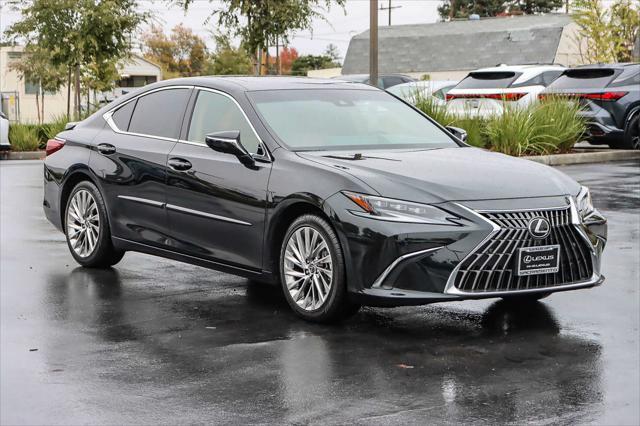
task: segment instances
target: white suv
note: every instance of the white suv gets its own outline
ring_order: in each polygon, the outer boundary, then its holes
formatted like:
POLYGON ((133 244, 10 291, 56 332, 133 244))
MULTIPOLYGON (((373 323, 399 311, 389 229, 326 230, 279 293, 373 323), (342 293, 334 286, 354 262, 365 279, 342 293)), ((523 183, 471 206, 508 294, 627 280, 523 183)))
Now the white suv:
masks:
POLYGON ((564 71, 565 67, 558 65, 516 65, 512 66, 502 65, 496 67, 480 69, 470 73, 452 89, 447 94, 447 110, 457 115, 474 115, 487 116, 501 114, 506 108, 517 107, 526 107, 537 100, 538 94, 542 91, 564 71))

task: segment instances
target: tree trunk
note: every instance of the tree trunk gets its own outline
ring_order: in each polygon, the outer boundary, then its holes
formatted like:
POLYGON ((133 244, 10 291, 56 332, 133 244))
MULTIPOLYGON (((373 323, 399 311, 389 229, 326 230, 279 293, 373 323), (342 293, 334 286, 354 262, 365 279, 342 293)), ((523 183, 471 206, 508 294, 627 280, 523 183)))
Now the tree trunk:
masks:
POLYGON ((36 104, 37 116, 37 120, 38 124, 42 124, 41 115, 40 104, 39 100, 40 96, 40 88, 38 88, 38 90, 36 92, 36 99, 35 97, 36 104))
POLYGON ((76 63, 75 70, 75 88, 74 107, 76 118, 76 120, 80 120, 81 113, 80 108, 81 97, 80 88, 80 65, 76 63))
POLYGON ((280 37, 276 36, 276 64, 277 74, 280 75, 281 75, 281 65, 279 47, 279 38, 280 37))
POLYGON ((45 93, 43 90, 42 94, 41 111, 41 115, 43 118, 44 121, 45 113, 45 93))
POLYGON ((69 65, 68 69, 67 88, 67 119, 69 122, 70 118, 70 114, 71 96, 71 68, 69 65))

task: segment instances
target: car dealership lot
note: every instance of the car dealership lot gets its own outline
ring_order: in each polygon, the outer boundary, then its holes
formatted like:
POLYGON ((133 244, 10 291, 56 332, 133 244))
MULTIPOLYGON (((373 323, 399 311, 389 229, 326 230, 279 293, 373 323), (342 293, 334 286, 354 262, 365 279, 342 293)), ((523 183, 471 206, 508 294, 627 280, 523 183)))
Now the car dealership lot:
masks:
POLYGON ((540 303, 515 309, 494 299, 385 310, 366 308, 349 321, 337 326, 311 325, 296 318, 276 289, 210 270, 129 252, 117 267, 107 271, 79 269, 69 253, 63 238, 45 219, 42 210, 42 162, 35 161, 0 163, 0 304, 1 362, 0 420, 3 424, 30 423, 207 423, 214 422, 359 423, 363 424, 472 422, 483 423, 509 422, 633 424, 639 423, 639 334, 640 228, 640 161, 562 167, 564 171, 592 189, 595 203, 609 219, 609 243, 603 258, 604 285, 595 289, 555 294, 540 303))

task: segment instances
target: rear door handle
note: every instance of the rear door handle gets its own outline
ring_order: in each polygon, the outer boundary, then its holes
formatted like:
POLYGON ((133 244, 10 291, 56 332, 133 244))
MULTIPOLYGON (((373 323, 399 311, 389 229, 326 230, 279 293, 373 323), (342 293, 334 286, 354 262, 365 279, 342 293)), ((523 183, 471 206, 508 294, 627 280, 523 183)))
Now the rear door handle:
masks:
POLYGON ((97 148, 99 152, 105 155, 115 154, 116 150, 115 146, 110 144, 102 143, 97 145, 97 148))
POLYGON ((184 159, 180 158, 171 158, 168 160, 168 164, 173 170, 180 171, 185 171, 191 169, 192 165, 190 162, 184 159))

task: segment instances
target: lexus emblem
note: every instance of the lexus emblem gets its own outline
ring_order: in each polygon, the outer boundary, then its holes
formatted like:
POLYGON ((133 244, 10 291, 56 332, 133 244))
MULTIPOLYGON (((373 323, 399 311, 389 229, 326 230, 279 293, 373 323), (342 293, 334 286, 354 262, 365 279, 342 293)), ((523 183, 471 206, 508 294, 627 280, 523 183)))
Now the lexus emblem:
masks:
POLYGON ((527 227, 529 232, 532 237, 538 239, 542 239, 546 237, 550 234, 551 228, 549 221, 546 219, 541 217, 537 217, 530 220, 527 227))

